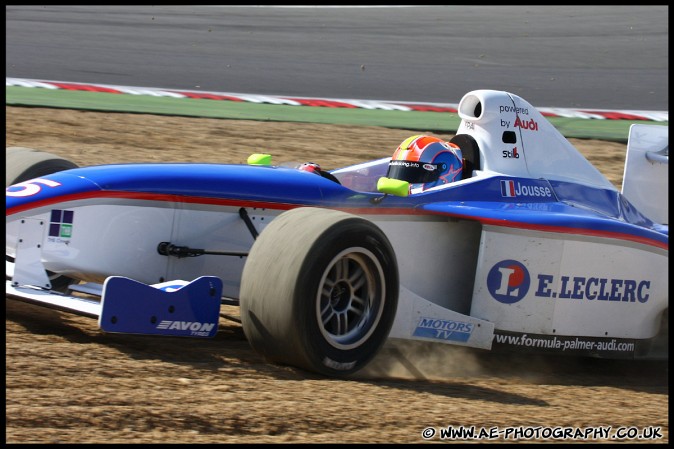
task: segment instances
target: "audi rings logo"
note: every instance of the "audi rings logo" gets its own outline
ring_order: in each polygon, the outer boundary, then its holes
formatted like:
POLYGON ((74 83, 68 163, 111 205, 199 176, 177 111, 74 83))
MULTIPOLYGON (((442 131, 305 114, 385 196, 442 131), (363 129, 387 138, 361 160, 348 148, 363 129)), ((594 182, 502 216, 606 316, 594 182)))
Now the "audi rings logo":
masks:
POLYGON ((493 298, 502 303, 507 304, 512 304, 521 300, 528 292, 530 285, 530 276, 528 271, 522 263, 514 260, 504 260, 495 264, 488 273, 487 280, 487 286, 489 291, 493 298))

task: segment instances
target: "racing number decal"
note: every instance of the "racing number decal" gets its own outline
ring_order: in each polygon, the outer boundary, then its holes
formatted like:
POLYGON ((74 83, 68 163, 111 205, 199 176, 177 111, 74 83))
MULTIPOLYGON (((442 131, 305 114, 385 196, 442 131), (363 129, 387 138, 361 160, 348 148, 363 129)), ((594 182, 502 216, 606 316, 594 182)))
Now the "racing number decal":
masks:
POLYGON ((41 178, 37 178, 31 180, 19 183, 11 186, 6 189, 6 195, 13 197, 25 197, 35 195, 41 191, 42 187, 40 184, 50 187, 57 187, 61 185, 59 182, 41 178))

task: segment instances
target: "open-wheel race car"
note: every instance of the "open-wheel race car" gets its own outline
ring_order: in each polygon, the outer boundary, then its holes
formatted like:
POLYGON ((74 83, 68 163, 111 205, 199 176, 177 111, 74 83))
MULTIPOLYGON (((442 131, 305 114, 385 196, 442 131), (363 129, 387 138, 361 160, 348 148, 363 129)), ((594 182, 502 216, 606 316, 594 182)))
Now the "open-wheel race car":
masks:
POLYGON ((628 141, 623 185, 621 192, 584 158, 533 106, 512 93, 479 89, 464 95, 459 105, 460 127, 449 143, 461 156, 461 172, 454 181, 415 191, 409 174, 431 177, 440 164, 387 157, 330 171, 271 165, 269 155, 253 154, 247 164, 167 163, 119 164, 82 167, 48 152, 15 147, 7 149, 6 228, 6 297, 97 318, 102 332, 211 338, 217 331, 222 304, 239 305, 242 328, 252 347, 270 361, 330 376, 347 376, 366 366, 388 339, 419 340, 491 350, 539 351, 612 358, 658 358, 667 357, 668 309, 668 127, 632 124, 628 141))

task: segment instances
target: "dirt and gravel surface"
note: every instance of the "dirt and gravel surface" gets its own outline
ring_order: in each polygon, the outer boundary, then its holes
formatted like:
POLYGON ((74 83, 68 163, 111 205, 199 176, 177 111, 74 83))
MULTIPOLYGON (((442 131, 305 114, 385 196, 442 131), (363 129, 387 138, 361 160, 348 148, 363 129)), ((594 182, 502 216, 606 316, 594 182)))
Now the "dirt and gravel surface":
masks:
MULTIPOLYGON (((422 344, 387 346, 366 370, 349 380, 325 379, 297 369, 269 364, 250 348, 237 321, 223 318, 215 339, 163 338, 101 334, 95 320, 10 301, 6 303, 6 443, 400 443, 441 442, 438 433, 429 440, 422 439, 423 430, 462 426, 514 432, 517 428, 534 436, 551 427, 610 429, 611 435, 621 427, 662 436, 645 442, 668 443, 668 364, 661 362, 626 362, 532 356, 507 356, 422 344)), ((275 162, 315 161, 327 169, 389 155, 403 139, 418 132, 384 128, 186 118, 148 115, 116 114, 37 108, 6 107, 6 146, 23 146, 50 151, 83 165, 123 162, 162 161, 244 162, 252 152, 271 152, 275 162)), ((613 142, 571 140, 574 145, 619 188, 626 145, 613 142)), ((238 309, 226 306, 223 311, 236 318, 238 309)), ((550 442, 579 441, 546 439, 550 442)))

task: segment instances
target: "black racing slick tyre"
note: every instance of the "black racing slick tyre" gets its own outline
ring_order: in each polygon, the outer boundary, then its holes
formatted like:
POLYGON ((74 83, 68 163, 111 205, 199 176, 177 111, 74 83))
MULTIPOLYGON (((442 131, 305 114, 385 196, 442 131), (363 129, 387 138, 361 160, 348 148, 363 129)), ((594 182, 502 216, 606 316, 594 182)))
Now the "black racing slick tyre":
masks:
POLYGON ((387 237, 374 223, 360 217, 339 211, 317 208, 298 208, 283 213, 265 228, 252 247, 242 274, 240 295, 241 319, 244 332, 252 347, 270 361, 333 377, 346 377, 364 367, 377 353, 387 338, 396 314, 399 284, 395 254, 387 237))
MULTIPOLYGON (((6 147, 6 187, 35 178, 69 169, 78 168, 76 164, 62 157, 49 153, 29 148, 19 147, 6 147)), ((50 272, 48 272, 49 279, 53 290, 64 291, 72 282, 71 278, 50 272)), ((8 261, 13 260, 9 256, 5 256, 8 261)))

